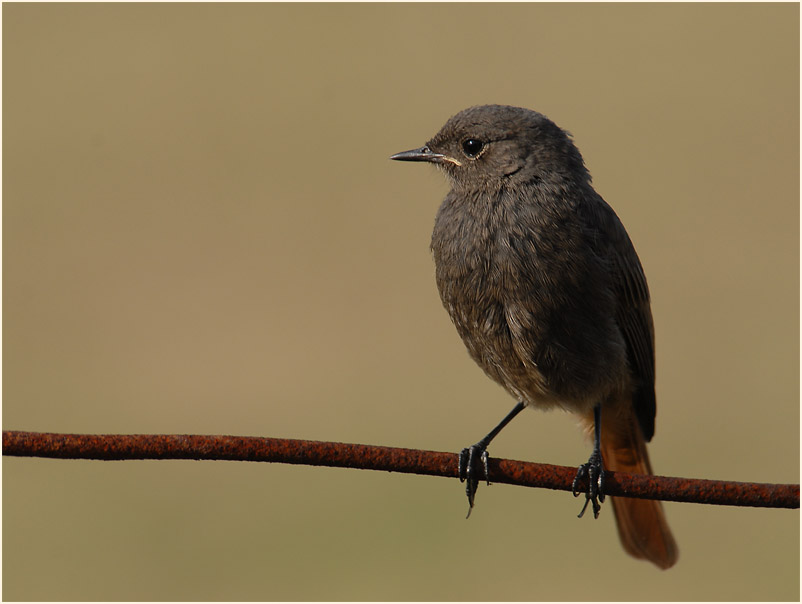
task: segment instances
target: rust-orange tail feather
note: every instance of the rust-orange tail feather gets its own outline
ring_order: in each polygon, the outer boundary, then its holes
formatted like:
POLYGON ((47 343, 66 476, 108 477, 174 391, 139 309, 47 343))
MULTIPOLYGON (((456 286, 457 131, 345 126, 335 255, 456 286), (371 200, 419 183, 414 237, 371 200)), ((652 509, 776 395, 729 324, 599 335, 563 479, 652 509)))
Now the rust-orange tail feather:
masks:
MULTIPOLYGON (((674 565, 678 558, 678 548, 667 523, 660 501, 654 500, 614 497, 610 497, 616 518, 619 536, 624 549, 634 557, 648 560, 662 569, 667 569, 674 565)), ((648 475, 652 472, 645 441, 633 413, 629 412, 619 413, 603 413, 601 428, 601 449, 605 468, 612 471, 648 475)))

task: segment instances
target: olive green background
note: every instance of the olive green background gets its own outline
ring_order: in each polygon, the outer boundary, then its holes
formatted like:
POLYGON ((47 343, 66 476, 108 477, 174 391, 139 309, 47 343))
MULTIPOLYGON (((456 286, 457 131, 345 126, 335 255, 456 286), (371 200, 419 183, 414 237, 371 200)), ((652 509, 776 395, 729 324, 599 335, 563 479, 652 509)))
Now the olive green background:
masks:
MULTIPOLYGON (((765 482, 799 482, 799 7, 795 4, 521 4, 243 5, 5 4, 3 8, 3 429, 91 433, 191 433, 275 436, 456 451, 483 436, 515 403, 471 362, 439 302, 428 245, 435 212, 448 184, 433 167, 388 162, 388 155, 423 144, 452 114, 473 104, 506 103, 538 109, 572 132, 601 194, 616 208, 637 247, 650 282, 657 335, 658 421, 650 456, 658 474, 765 482)), ((480 489, 472 518, 457 480, 363 471, 235 462, 103 462, 5 458, 3 465, 3 598, 15 600, 731 600, 799 599, 799 512, 676 504, 664 506, 681 549, 679 564, 665 573, 623 554, 608 504, 598 521, 576 518, 581 502, 564 493, 497 485, 480 489)), ((494 456, 571 465, 586 461, 590 448, 567 414, 528 412, 516 420, 490 447, 494 456)))

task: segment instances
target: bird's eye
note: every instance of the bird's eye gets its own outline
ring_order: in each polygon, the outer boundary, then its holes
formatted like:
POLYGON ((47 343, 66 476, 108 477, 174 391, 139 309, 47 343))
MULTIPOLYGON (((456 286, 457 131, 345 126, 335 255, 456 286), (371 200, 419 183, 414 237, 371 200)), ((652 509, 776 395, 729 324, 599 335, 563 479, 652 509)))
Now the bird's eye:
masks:
POLYGON ((467 157, 472 158, 476 158, 482 151, 484 147, 484 143, 480 140, 472 138, 469 138, 462 142, 462 147, 463 151, 467 157))

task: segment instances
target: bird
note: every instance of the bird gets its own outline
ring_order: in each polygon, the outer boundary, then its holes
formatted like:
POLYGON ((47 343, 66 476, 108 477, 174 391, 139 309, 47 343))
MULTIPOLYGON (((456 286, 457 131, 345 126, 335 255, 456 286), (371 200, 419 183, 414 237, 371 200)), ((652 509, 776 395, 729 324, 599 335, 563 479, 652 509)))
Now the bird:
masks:
MULTIPOLYGON (((469 353, 482 370, 518 401, 514 408, 488 435, 459 454, 459 477, 466 485, 470 516, 480 480, 489 480, 488 443, 525 408, 561 408, 578 416, 594 442, 588 462, 579 466, 573 485, 574 495, 586 495, 580 518, 590 504, 596 518, 605 499, 604 484, 605 471, 653 474, 645 444, 654 436, 656 414, 654 332, 647 281, 637 253, 620 219, 593 187, 591 176, 571 134, 537 111, 505 105, 479 105, 457 112, 424 146, 392 155, 392 160, 434 163, 444 172, 451 186, 437 213, 430 246, 440 298, 469 353)), ((664 569, 674 566, 679 552, 659 500, 610 497, 624 551, 664 569)))

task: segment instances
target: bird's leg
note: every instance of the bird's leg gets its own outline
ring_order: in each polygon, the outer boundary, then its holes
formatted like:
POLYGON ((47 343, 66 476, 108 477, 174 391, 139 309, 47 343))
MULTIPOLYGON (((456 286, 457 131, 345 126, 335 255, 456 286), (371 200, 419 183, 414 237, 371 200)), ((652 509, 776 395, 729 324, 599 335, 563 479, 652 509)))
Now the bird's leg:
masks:
POLYGON ((486 448, 493 439, 525 406, 524 401, 519 401, 509 414, 489 433, 475 444, 462 450, 459 456, 459 477, 461 482, 466 482, 466 492, 469 502, 468 518, 474 505, 475 494, 478 488, 480 470, 483 479, 490 485, 488 464, 489 456, 486 448))
POLYGON ((594 408, 594 441, 593 450, 588 462, 579 467, 572 486, 573 493, 576 498, 580 493, 578 487, 582 481, 587 481, 586 501, 578 517, 583 517, 589 502, 592 504, 594 518, 598 518, 601 505, 605 498, 604 489, 604 475, 603 462, 600 447, 601 408, 598 403, 594 408))

